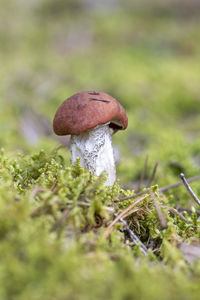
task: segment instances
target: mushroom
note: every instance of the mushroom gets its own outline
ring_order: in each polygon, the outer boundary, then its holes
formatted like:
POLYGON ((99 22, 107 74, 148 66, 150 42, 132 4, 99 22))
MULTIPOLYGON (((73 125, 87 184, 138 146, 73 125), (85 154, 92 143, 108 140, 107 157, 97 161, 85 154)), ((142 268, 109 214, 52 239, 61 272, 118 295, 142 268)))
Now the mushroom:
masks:
POLYGON ((124 109, 116 99, 105 93, 92 91, 87 91, 78 93, 65 100, 58 109, 54 117, 53 126, 54 132, 58 135, 71 135, 70 147, 71 153, 71 162, 74 163, 79 156, 81 166, 85 169, 90 169, 92 174, 99 175, 104 171, 106 171, 108 175, 105 185, 113 185, 116 179, 116 173, 110 128, 113 129, 113 133, 127 128, 128 122, 126 113, 124 109))

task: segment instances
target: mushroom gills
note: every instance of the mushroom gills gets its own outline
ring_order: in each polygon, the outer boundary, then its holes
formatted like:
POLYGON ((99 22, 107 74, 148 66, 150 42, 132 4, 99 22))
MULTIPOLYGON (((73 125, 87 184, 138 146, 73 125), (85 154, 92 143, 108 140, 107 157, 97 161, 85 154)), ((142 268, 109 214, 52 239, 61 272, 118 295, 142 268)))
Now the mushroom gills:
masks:
POLYGON ((114 157, 111 136, 109 128, 109 123, 100 125, 91 130, 86 131, 79 135, 72 135, 70 144, 71 154, 71 163, 74 163, 78 157, 80 160, 80 165, 85 169, 90 169, 93 175, 100 175, 104 171, 108 173, 107 181, 104 183, 107 185, 113 185, 116 179, 116 173, 114 157))
POLYGON ((113 134, 112 135, 118 131, 118 130, 122 130, 123 129, 123 125, 122 122, 118 121, 120 120, 113 119, 113 120, 109 122, 109 127, 113 130, 113 134))

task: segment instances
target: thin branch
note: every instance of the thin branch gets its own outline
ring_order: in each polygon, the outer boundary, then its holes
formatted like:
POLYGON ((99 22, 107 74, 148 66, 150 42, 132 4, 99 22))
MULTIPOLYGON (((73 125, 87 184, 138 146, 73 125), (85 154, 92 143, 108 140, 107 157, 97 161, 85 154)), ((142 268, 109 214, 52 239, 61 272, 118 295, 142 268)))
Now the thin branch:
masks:
POLYGON ((148 162, 148 154, 147 154, 145 159, 144 166, 142 170, 138 184, 138 186, 136 190, 138 193, 140 191, 141 185, 143 181, 146 174, 148 162))
POLYGON ((180 176, 182 180, 184 185, 188 191, 189 193, 197 204, 200 206, 200 201, 193 191, 189 184, 184 175, 184 173, 181 173, 180 176))
MULTIPOLYGON (((116 199, 117 203, 119 201, 123 201, 136 198, 143 195, 147 193, 149 193, 150 189, 145 189, 145 190, 135 194, 131 196, 126 197, 118 199, 116 199)), ((159 188, 159 192, 164 192, 171 189, 175 188, 182 185, 184 183, 182 182, 177 182, 179 183, 172 184, 159 188)), ((200 175, 198 175, 187 179, 188 182, 193 182, 200 179, 200 175)))
MULTIPOLYGON (((159 192, 164 192, 170 189, 175 188, 183 184, 183 182, 180 182, 173 184, 162 187, 159 189, 159 192)), ((187 181, 190 182, 192 182, 200 179, 200 175, 195 176, 190 178, 189 177, 187 181)))
POLYGON ((133 203, 130 205, 119 214, 111 223, 107 228, 106 232, 105 233, 105 238, 108 238, 110 234, 112 231, 113 227, 119 220, 121 218, 129 211, 135 206, 141 202, 148 197, 150 196, 148 195, 147 195, 143 197, 138 199, 133 203))
POLYGON ((125 198, 116 199, 115 203, 116 202, 123 201, 133 199, 138 197, 147 193, 149 193, 150 189, 146 189, 148 190, 142 191, 140 192, 131 196, 123 197, 125 198))
MULTIPOLYGON (((139 245, 141 250, 143 253, 143 254, 147 255, 148 253, 148 251, 146 247, 138 237, 129 227, 126 221, 122 218, 120 218, 119 221, 123 223, 125 227, 125 228, 128 232, 131 238, 134 243, 134 244, 139 245)), ((114 215, 117 219, 118 215, 115 213, 114 214, 114 215)))
MULTIPOLYGON (((192 213, 192 210, 188 208, 181 207, 177 206, 179 207, 176 207, 176 210, 179 212, 184 212, 184 211, 190 214, 192 213)), ((199 217, 200 215, 200 210, 196 209, 195 208, 195 212, 196 212, 199 217)))
POLYGON ((164 207, 174 215, 176 215, 181 219, 188 224, 191 224, 191 222, 186 219, 179 211, 172 207, 164 206, 164 207))
POLYGON ((154 180, 158 165, 158 162, 156 162, 151 175, 148 182, 146 187, 150 187, 153 181, 154 180))
POLYGON ((55 191, 54 190, 57 184, 57 181, 54 181, 50 188, 51 191, 55 191))
MULTIPOLYGON (((140 240, 137 236, 129 227, 127 223, 124 219, 120 218, 119 221, 123 223, 130 236, 130 237, 132 240, 136 245, 139 244, 140 246, 141 251, 146 255, 147 255, 147 249, 143 243, 140 240)), ((54 226, 55 227, 51 230, 54 230, 62 223, 63 219, 64 219, 68 216, 64 215, 64 216, 62 215, 61 217, 54 226), (61 223, 60 222, 61 220, 61 223)), ((110 212, 117 218, 119 216, 115 213, 113 213, 114 209, 114 208, 106 206, 104 206, 105 209, 110 212)), ((90 205, 90 203, 83 202, 81 201, 77 201, 77 204, 83 206, 89 207, 90 205)), ((73 203, 73 201, 70 201, 70 203, 73 203)))
POLYGON ((149 192, 153 200, 155 208, 157 212, 158 218, 160 222, 160 224, 162 228, 162 229, 166 229, 167 228, 167 224, 166 217, 162 212, 160 206, 159 201, 158 201, 156 196, 154 192, 152 191, 149 192))
POLYGON ((135 212, 136 212, 140 209, 139 208, 135 208, 133 209, 123 216, 124 220, 125 219, 129 216, 135 212))

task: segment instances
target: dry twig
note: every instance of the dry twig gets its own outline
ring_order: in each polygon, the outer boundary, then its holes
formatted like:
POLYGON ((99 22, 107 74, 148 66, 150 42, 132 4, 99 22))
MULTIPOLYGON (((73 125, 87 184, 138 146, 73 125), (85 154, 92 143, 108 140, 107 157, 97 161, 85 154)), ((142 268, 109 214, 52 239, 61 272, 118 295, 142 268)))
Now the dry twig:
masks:
POLYGON ((136 190, 138 193, 140 191, 141 185, 143 181, 146 174, 148 162, 148 154, 147 154, 145 159, 144 166, 142 170, 138 184, 138 186, 136 190))
POLYGON ((184 185, 188 191, 189 193, 197 204, 200 206, 200 201, 193 191, 189 184, 184 175, 184 173, 181 173, 180 176, 182 180, 184 185))
MULTIPOLYGON (((147 190, 142 191, 131 196, 126 197, 118 199, 115 200, 119 201, 123 201, 136 198, 143 195, 147 193, 149 193, 150 189, 145 189, 147 190)), ((183 184, 183 182, 177 182, 179 183, 172 184, 159 188, 159 192, 164 192, 169 190, 173 188, 175 188, 183 184)), ((193 182, 200 179, 200 175, 195 176, 190 178, 188 178, 187 182, 193 182)))
MULTIPOLYGON (((119 221, 123 223, 125 227, 125 228, 128 232, 132 240, 135 244, 140 246, 140 248, 143 253, 143 254, 147 255, 148 253, 148 251, 146 247, 133 231, 130 229, 127 223, 124 219, 120 218, 119 221)), ((118 215, 116 213, 114 214, 117 219, 118 215)))
MULTIPOLYGON (((120 218, 119 221, 123 223, 125 227, 125 229, 129 234, 129 235, 132 240, 136 245, 139 244, 140 246, 141 251, 146 255, 147 255, 147 249, 143 243, 140 240, 137 236, 129 227, 127 223, 124 219, 120 218)), ((62 215, 60 219, 57 221, 52 230, 55 230, 63 221, 68 215, 62 215)), ((112 212, 114 212, 114 208, 106 206, 104 206, 105 209, 110 212, 113 213, 116 218, 119 216, 115 213, 112 212)), ((78 201, 77 204, 83 206, 89 207, 90 205, 90 203, 82 202, 83 201, 78 201)), ((73 201, 70 201, 70 203, 73 203, 73 201)))
POLYGON ((57 184, 57 181, 54 181, 50 188, 51 191, 53 192, 57 184))
POLYGON ((140 192, 131 196, 123 197, 125 198, 116 199, 115 203, 116 202, 117 202, 121 201, 119 202, 123 201, 133 199, 145 194, 148 194, 150 190, 151 189, 146 189, 148 190, 142 191, 140 192))
MULTIPOLYGON (((179 212, 184 212, 184 211, 190 214, 192 213, 192 210, 188 208, 181 207, 177 206, 179 207, 176 207, 176 210, 179 212)), ((198 209, 194 211, 196 212, 199 217, 200 215, 200 210, 199 211, 198 209)))
POLYGON ((141 198, 140 198, 130 205, 119 214, 111 223, 107 228, 106 232, 105 233, 105 238, 108 238, 110 234, 112 231, 113 227, 120 219, 121 218, 129 211, 138 204, 148 197, 150 196, 148 195, 145 196, 141 198))
MULTIPOLYGON (((164 192, 170 189, 175 188, 183 184, 183 182, 180 182, 173 184, 162 187, 159 189, 159 192, 164 192)), ((187 181, 190 182, 192 182, 200 179, 200 175, 195 176, 190 178, 189 177, 187 181)))
POLYGON ((190 220, 189 222, 179 211, 172 207, 164 206, 164 207, 174 215, 176 215, 181 219, 188 224, 190 224, 190 220))
POLYGON ((162 213, 159 202, 157 199, 156 194, 152 191, 149 192, 149 193, 151 196, 153 200, 154 204, 155 207, 157 212, 158 218, 160 222, 162 229, 166 229, 167 227, 167 225, 166 216, 162 213))
POLYGON ((148 182, 146 187, 150 187, 153 181, 157 170, 158 164, 158 163, 157 161, 154 167, 151 175, 148 182))
POLYGON ((123 219, 127 219, 126 218, 139 210, 141 209, 139 208, 135 208, 133 209, 123 216, 123 219))

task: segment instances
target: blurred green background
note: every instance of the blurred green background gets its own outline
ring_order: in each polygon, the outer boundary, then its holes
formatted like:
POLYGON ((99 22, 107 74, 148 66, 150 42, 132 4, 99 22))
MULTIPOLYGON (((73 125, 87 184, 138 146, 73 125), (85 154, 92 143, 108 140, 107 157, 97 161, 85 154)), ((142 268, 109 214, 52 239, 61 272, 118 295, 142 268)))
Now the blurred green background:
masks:
MULTIPOLYGON (((158 167, 154 182, 162 186, 179 180, 179 173, 183 171, 188 176, 199 174, 200 152, 200 43, 200 2, 196 0, 176 0, 172 1, 152 0, 84 0, 27 0, 1 0, 0 19, 0 105, 0 146, 7 151, 30 153, 43 149, 49 152, 61 143, 67 146, 70 138, 57 138, 52 131, 52 120, 58 106, 67 98, 77 92, 87 90, 99 90, 110 94, 119 100, 126 109, 129 120, 129 125, 126 131, 118 132, 113 138, 117 163, 117 174, 124 187, 132 188, 136 186, 143 168, 145 160, 148 154, 147 181, 156 162, 158 162, 158 167)), ((69 150, 60 150, 65 152, 68 163, 70 158, 69 150)))

